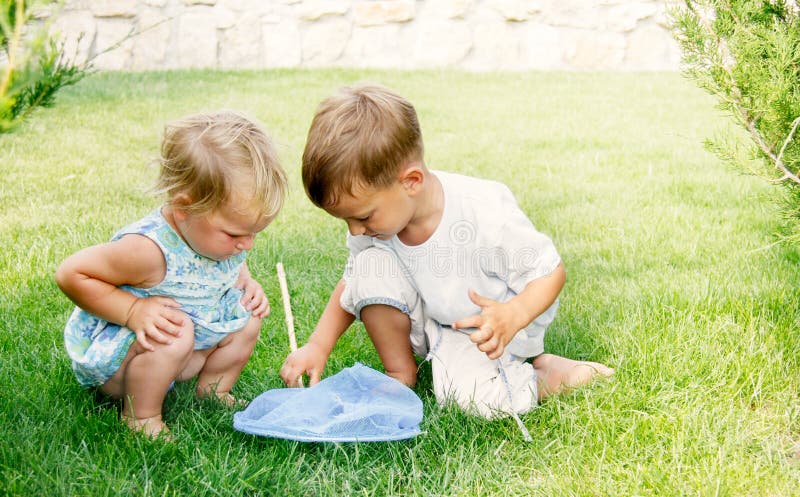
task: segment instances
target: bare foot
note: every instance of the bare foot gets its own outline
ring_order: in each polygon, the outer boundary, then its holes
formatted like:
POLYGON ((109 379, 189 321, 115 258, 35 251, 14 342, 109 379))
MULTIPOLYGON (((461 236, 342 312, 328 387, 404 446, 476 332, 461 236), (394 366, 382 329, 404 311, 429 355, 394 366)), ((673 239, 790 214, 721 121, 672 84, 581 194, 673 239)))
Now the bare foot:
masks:
POLYGON ((204 395, 199 395, 200 398, 212 398, 216 400, 226 407, 235 408, 242 408, 247 406, 250 402, 236 398, 228 392, 218 392, 214 391, 214 392, 204 395))
POLYGON ((539 379, 539 399, 571 389, 585 385, 600 377, 608 377, 614 374, 614 370, 600 363, 587 361, 578 361, 551 354, 542 354, 533 359, 533 364, 539 379))
POLYGON ((172 441, 172 436, 167 426, 163 421, 161 414, 155 416, 144 418, 134 418, 123 415, 122 420, 131 430, 138 432, 152 439, 161 439, 167 441, 172 441))

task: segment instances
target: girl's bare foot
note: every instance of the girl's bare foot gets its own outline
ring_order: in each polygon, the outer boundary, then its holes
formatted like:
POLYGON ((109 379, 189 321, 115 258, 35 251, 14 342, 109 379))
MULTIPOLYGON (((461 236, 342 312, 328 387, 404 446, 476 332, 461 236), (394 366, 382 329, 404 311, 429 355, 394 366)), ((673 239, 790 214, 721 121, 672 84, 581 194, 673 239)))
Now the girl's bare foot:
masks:
POLYGON ((201 398, 210 398, 215 399, 223 405, 227 407, 234 408, 242 408, 246 407, 250 403, 244 400, 238 399, 232 395, 228 392, 220 392, 212 391, 212 393, 201 395, 197 394, 201 398))
POLYGON ((235 398, 234 396, 229 393, 217 393, 216 396, 220 403, 228 407, 246 407, 248 404, 248 402, 244 400, 235 398))
POLYGON ((122 417, 123 422, 132 430, 140 433, 152 439, 161 439, 167 441, 172 441, 172 436, 167 426, 163 421, 161 414, 155 416, 144 418, 135 418, 124 415, 122 417))
POLYGON ((608 377, 614 374, 614 369, 599 363, 587 361, 578 361, 550 354, 542 354, 533 359, 533 364, 539 379, 539 398, 541 399, 549 395, 561 393, 565 390, 576 388, 587 384, 600 377, 608 377))

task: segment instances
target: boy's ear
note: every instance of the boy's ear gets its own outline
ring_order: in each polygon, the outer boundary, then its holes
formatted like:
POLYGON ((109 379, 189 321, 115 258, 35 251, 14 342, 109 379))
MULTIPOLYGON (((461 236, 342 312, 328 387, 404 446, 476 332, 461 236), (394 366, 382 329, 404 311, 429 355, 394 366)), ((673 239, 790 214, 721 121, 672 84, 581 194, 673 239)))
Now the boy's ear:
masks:
POLYGON ((400 174, 399 180, 406 191, 410 194, 416 194, 422 187, 425 180, 425 173, 419 165, 414 164, 404 168, 400 174))

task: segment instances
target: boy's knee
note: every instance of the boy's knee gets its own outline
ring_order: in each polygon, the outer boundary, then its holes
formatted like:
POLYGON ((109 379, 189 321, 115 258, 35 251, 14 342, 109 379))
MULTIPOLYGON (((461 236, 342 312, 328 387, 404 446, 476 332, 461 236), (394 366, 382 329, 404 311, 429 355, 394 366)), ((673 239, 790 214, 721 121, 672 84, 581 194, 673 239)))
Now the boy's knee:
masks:
POLYGON ((464 411, 489 419, 506 415, 515 412, 520 414, 528 411, 537 404, 537 382, 536 375, 531 365, 522 361, 504 361, 503 371, 496 367, 496 360, 481 367, 471 368, 463 367, 459 368, 457 364, 451 363, 452 372, 443 372, 438 368, 434 375, 434 392, 438 402, 442 404, 454 402, 464 411))
POLYGON ((417 377, 416 369, 411 370, 399 371, 394 371, 386 370, 385 373, 386 375, 391 377, 411 388, 416 387, 417 377))

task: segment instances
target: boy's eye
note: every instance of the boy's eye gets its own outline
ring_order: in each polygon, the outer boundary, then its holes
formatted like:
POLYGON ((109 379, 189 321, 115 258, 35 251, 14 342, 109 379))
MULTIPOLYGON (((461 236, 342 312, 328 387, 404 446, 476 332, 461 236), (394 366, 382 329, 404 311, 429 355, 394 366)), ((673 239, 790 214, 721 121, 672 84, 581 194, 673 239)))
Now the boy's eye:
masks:
POLYGON ((368 220, 371 216, 369 214, 368 216, 360 218, 356 218, 356 220, 360 222, 364 222, 368 220))

